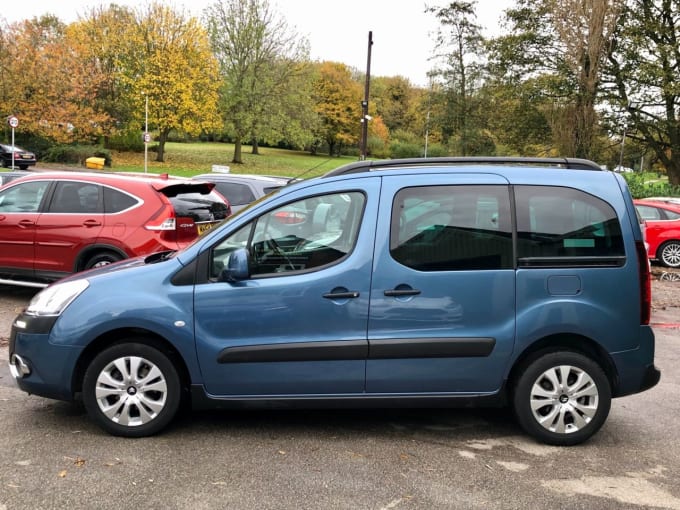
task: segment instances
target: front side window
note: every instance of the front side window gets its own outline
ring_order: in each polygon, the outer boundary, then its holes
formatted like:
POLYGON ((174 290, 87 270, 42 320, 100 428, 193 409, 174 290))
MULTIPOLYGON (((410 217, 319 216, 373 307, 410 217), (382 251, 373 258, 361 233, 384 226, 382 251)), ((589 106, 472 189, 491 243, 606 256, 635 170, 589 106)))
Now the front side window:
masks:
POLYGON ((512 223, 510 211, 509 191, 506 186, 479 186, 457 185, 453 186, 433 186, 406 188, 399 191, 393 201, 390 238, 390 253, 397 262, 419 271, 435 271, 499 269, 512 268, 512 223))
POLYGON ((251 256, 251 275, 269 275, 314 270, 341 260, 351 252, 356 242, 366 197, 358 191, 317 196, 291 203, 268 212, 240 229, 218 244, 213 250, 211 269, 211 277, 216 278, 225 266, 230 253, 241 246, 247 248, 251 256))
POLYGON ((0 192, 0 212, 16 213, 38 212, 40 207, 41 202, 49 183, 48 181, 33 181, 13 186, 0 192))
POLYGON ((518 243, 518 256, 520 260, 534 258, 562 259, 584 257, 621 257, 625 255, 622 233, 616 212, 609 204, 598 198, 573 188, 546 186, 516 186, 515 190, 517 217, 518 243))

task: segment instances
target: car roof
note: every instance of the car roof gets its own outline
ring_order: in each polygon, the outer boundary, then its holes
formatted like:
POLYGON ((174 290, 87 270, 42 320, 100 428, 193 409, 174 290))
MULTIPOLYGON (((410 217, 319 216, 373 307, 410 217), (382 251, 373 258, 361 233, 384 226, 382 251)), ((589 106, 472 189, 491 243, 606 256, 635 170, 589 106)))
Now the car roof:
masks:
POLYGON ((458 167, 467 169, 471 166, 515 166, 543 168, 551 167, 553 168, 603 171, 601 166, 590 160, 575 158, 549 158, 527 157, 443 157, 378 160, 368 160, 351 163, 337 168, 324 174, 321 178, 350 174, 381 171, 382 170, 411 170, 415 168, 445 168, 458 167))
POLYGON ((33 180, 42 180, 46 179, 61 180, 87 181, 112 185, 124 183, 135 184, 147 184, 157 190, 161 190, 168 187, 177 185, 190 186, 194 185, 191 179, 180 177, 170 176, 164 174, 112 173, 99 173, 75 171, 44 171, 39 173, 34 173, 11 182, 14 183, 23 182, 33 180))
POLYGON ((646 198, 642 199, 635 199, 634 202, 637 205, 647 205, 657 207, 664 208, 675 211, 680 212, 680 200, 676 201, 669 201, 664 199, 654 198, 646 198))
POLYGON ((286 184, 293 178, 281 176, 274 176, 254 174, 243 174, 221 173, 207 173, 205 174, 196 175, 191 178, 202 180, 202 179, 216 181, 254 181, 263 183, 278 184, 286 184))

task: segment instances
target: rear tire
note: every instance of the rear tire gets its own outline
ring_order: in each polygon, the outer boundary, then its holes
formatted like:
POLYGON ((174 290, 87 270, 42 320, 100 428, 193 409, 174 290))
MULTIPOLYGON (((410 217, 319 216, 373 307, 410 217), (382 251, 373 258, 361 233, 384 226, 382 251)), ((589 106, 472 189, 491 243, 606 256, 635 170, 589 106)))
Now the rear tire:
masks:
POLYGON ((101 428, 113 435, 127 437, 145 437, 158 433, 170 423, 177 413, 181 400, 181 387, 179 374, 170 358, 159 350, 146 344, 137 342, 130 342, 112 346, 97 355, 86 370, 83 381, 83 401, 89 415, 101 428))
POLYGON ((597 432, 605 422, 611 406, 611 389, 609 381, 601 367, 593 360, 579 353, 567 351, 558 351, 543 354, 536 358, 523 368, 514 388, 513 397, 514 410, 519 423, 527 433, 542 442, 553 445, 570 446, 584 442, 597 432))
POLYGON ((84 265, 83 269, 90 269, 105 266, 124 259, 121 256, 113 252, 99 252, 88 259, 84 265))
POLYGON ((664 266, 676 268, 680 267, 680 241, 668 241, 662 245, 659 249, 659 259, 664 266))

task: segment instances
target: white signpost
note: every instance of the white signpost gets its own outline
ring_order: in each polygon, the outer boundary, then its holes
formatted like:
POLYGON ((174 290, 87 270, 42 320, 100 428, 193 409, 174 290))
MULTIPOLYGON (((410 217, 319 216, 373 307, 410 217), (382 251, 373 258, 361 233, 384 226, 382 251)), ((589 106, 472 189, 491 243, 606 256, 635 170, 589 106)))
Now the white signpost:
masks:
POLYGON ((19 121, 17 117, 12 115, 7 118, 8 123, 11 128, 12 152, 12 162, 11 169, 14 170, 15 168, 15 128, 17 128, 19 124, 19 121))

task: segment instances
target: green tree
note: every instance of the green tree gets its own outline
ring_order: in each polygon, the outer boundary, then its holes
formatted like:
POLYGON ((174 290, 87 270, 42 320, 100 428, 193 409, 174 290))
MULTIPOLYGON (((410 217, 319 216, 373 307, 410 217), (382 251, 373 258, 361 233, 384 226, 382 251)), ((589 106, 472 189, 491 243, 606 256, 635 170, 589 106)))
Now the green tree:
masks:
POLYGON ((612 42, 613 31, 621 12, 621 0, 517 0, 515 8, 506 11, 508 33, 490 42, 490 56, 492 73, 498 77, 504 77, 506 83, 520 83, 530 79, 545 86, 542 92, 544 99, 552 102, 551 126, 555 144, 562 155, 592 158, 598 157, 593 144, 598 134, 598 118, 596 107, 601 86, 602 66, 612 42))
POLYGON ((626 136, 637 141, 644 141, 667 170, 670 184, 680 185, 680 82, 678 72, 680 65, 680 25, 677 20, 680 9, 680 0, 628 0, 616 32, 616 43, 610 52, 608 65, 609 79, 608 98, 618 116, 619 132, 627 128, 621 125, 621 121, 628 123, 626 136))
POLYGON ((219 120, 217 115, 218 93, 218 72, 217 63, 212 54, 206 32, 197 19, 156 1, 136 13, 135 23, 130 34, 130 53, 125 70, 123 85, 130 95, 137 124, 144 127, 145 103, 148 97, 149 124, 158 131, 158 148, 156 161, 164 162, 164 147, 170 133, 174 130, 195 136, 202 132, 215 130, 219 120))
POLYGON ((433 112, 437 112, 433 120, 441 126, 444 141, 453 145, 455 153, 466 155, 476 152, 474 139, 478 138, 481 121, 479 117, 480 111, 476 93, 482 82, 484 50, 481 26, 476 23, 476 1, 465 1, 455 0, 445 7, 427 7, 426 12, 434 14, 440 25, 436 38, 434 59, 435 67, 431 72, 432 78, 443 85, 432 97, 433 112))
POLYGON ((234 144, 233 163, 242 163, 242 144, 247 141, 254 140, 253 148, 256 153, 258 139, 270 141, 285 138, 302 145, 311 138, 311 132, 305 129, 311 110, 308 69, 304 64, 308 59, 308 45, 306 40, 302 39, 271 8, 268 0, 221 0, 207 7, 203 13, 213 51, 219 63, 221 82, 221 104, 225 122, 233 132, 234 144), (286 124, 286 117, 293 112, 300 112, 293 117, 293 122, 286 124))

